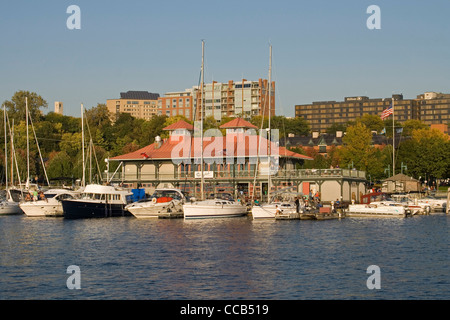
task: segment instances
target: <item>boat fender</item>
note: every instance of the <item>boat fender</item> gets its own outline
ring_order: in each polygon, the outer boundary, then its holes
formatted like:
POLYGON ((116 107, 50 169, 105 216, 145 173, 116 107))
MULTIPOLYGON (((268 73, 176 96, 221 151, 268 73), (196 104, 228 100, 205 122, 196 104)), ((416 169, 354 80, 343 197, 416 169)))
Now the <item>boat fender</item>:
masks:
POLYGON ((153 203, 156 203, 157 201, 156 197, 155 199, 154 197, 152 200, 153 203))

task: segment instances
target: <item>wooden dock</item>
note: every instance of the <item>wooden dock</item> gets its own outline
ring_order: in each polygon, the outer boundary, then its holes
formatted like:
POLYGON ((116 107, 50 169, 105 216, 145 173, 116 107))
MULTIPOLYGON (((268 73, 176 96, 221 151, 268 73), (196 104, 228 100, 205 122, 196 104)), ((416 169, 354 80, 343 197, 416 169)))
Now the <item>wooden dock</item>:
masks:
POLYGON ((161 219, 177 219, 184 218, 184 213, 182 212, 173 212, 171 213, 162 213, 158 215, 158 218, 161 219))
POLYGON ((275 216, 276 221, 277 220, 299 220, 300 218, 300 214, 296 213, 288 213, 286 214, 282 213, 275 216))

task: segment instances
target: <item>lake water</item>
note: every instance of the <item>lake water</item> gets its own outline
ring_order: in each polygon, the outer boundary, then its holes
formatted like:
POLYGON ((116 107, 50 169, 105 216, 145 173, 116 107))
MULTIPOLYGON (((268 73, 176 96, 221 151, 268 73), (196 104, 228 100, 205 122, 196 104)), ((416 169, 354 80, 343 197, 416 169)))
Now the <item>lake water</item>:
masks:
POLYGON ((450 272, 448 238, 450 217, 442 214, 402 219, 347 218, 340 220, 314 221, 254 221, 247 217, 223 219, 186 221, 182 219, 168 220, 139 220, 133 217, 99 219, 69 220, 61 218, 31 218, 23 216, 0 216, 0 299, 61 299, 65 300, 84 299, 100 300, 119 299, 183 300, 188 299, 261 299, 274 300, 321 299, 432 299, 445 300, 450 298, 449 280, 450 272), (81 289, 69 290, 66 283, 71 274, 66 273, 70 265, 79 266, 81 289), (379 267, 380 289, 368 289, 367 280, 371 275, 366 270, 371 264, 379 267))

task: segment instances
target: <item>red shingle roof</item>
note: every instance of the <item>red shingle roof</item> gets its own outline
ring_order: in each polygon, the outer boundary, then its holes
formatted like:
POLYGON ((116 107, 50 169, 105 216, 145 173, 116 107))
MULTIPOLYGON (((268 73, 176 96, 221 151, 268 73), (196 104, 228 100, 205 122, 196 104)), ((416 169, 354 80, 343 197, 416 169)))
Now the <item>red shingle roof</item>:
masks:
MULTIPOLYGON (((182 136, 162 140, 159 149, 156 143, 152 144, 133 152, 111 158, 109 159, 118 161, 127 160, 162 159, 179 159, 186 157, 190 154, 192 158, 200 157, 200 150, 201 141, 199 137, 182 136)), ((203 143, 204 157, 221 157, 231 156, 238 157, 242 156, 249 157, 256 157, 258 153, 258 148, 260 140, 263 151, 267 146, 267 140, 258 136, 249 136, 245 135, 245 140, 237 140, 237 136, 233 137, 233 140, 228 142, 232 147, 233 154, 227 154, 227 141, 226 137, 219 137, 205 138, 203 143)), ((283 147, 278 147, 278 155, 282 157, 289 157, 307 160, 314 160, 310 157, 306 156, 290 151, 283 147)), ((276 143, 271 143, 271 150, 276 150, 276 143)), ((265 156, 262 153, 261 157, 265 156)))
POLYGON ((188 123, 183 120, 179 120, 179 121, 168 126, 162 129, 165 130, 172 130, 181 129, 194 130, 194 126, 188 123))
POLYGON ((258 129, 258 127, 241 118, 235 118, 235 119, 220 126, 221 129, 234 128, 249 128, 258 129))

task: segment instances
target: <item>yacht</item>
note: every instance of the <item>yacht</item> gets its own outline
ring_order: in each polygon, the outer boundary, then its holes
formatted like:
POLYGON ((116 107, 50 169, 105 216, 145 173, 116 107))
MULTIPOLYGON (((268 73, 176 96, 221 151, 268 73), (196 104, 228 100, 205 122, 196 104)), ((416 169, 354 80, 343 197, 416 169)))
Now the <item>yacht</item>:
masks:
POLYGON ((95 184, 91 184, 86 186, 82 193, 80 198, 76 199, 66 199, 61 201, 62 203, 64 218, 70 219, 85 218, 103 218, 108 217, 131 216, 131 213, 124 208, 130 203, 133 195, 130 191, 117 188, 113 186, 108 186, 95 184))
POLYGON ((68 199, 74 199, 78 197, 81 193, 66 189, 50 189, 40 194, 42 195, 38 200, 34 201, 33 200, 29 201, 21 202, 19 206, 25 214, 30 217, 63 217, 63 209, 61 201, 68 199))
POLYGON ((136 218, 152 218, 176 216, 182 216, 183 212, 183 205, 187 199, 186 197, 180 189, 170 188, 161 188, 155 190, 154 194, 149 198, 128 204, 125 208, 127 210, 136 218))

